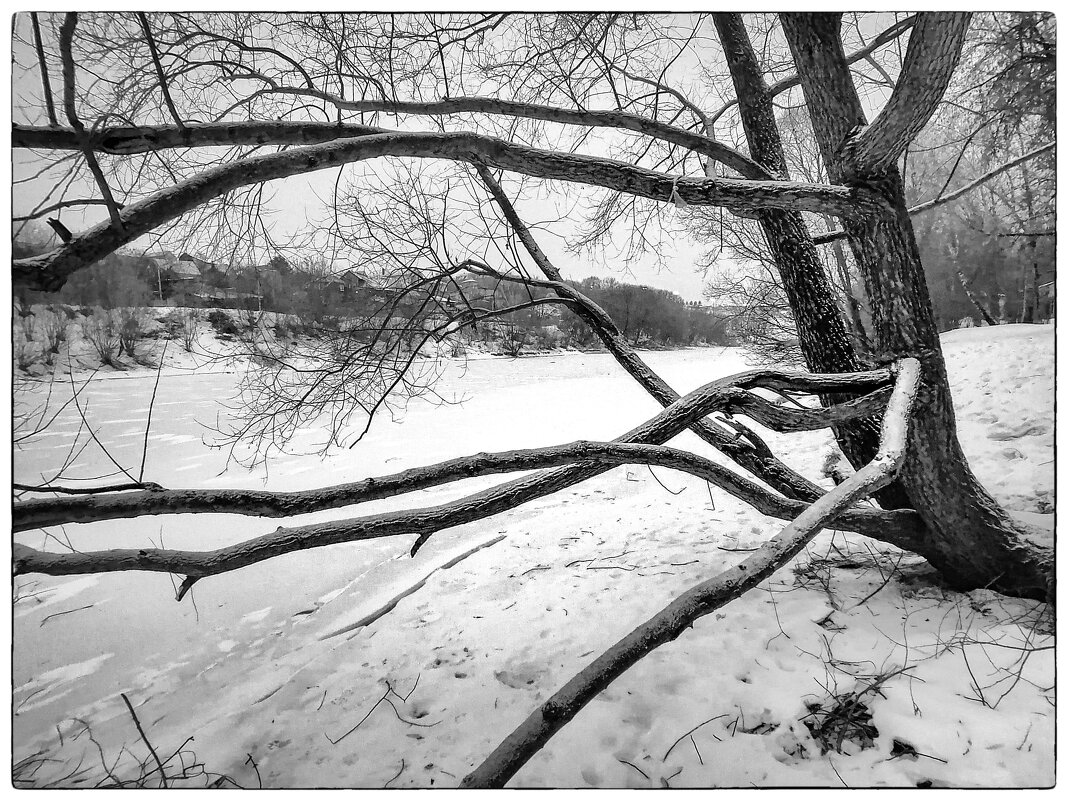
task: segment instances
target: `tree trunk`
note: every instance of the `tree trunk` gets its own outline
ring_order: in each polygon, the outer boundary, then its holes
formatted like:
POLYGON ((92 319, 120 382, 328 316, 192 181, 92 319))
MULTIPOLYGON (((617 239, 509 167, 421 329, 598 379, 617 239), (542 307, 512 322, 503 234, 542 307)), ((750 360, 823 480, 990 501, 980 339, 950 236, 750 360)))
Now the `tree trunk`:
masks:
MULTIPOLYGON (((795 320, 800 348, 809 370, 816 372, 849 372, 863 369, 848 333, 822 262, 801 214, 795 211, 765 210, 756 215, 777 266, 795 320)), ((789 180, 787 165, 769 91, 740 13, 714 13, 713 18, 735 88, 741 118, 752 158, 778 179, 789 180)), ((836 427, 834 432, 843 452, 854 468, 859 469, 873 458, 878 448, 880 423, 876 418, 836 427)), ((876 497, 885 508, 909 508, 909 500, 898 484, 892 484, 878 491, 876 497)), ((838 397, 825 397, 820 400, 827 406, 844 400, 838 397)))
POLYGON ((883 193, 895 208, 895 215, 843 217, 843 225, 870 298, 872 312, 874 353, 882 361, 913 355, 921 360, 923 384, 910 433, 908 457, 900 478, 911 503, 931 530, 927 541, 918 550, 953 586, 963 589, 990 586, 1009 594, 1041 599, 1051 597, 1053 566, 1052 553, 1025 542, 1002 509, 986 492, 970 471, 956 436, 954 411, 931 303, 898 171, 893 165, 875 171, 871 169, 850 156, 847 144, 866 119, 847 66, 839 37, 840 14, 782 14, 782 24, 795 61, 811 116, 813 128, 831 180, 868 186, 883 193))
MULTIPOLYGON (((840 286, 840 294, 843 299, 851 330, 851 336, 855 351, 862 362, 870 363, 870 344, 861 309, 861 304, 854 293, 849 273, 847 260, 841 240, 835 240, 831 245, 831 252, 834 259, 837 275, 840 286)), ((833 218, 824 215, 825 224, 828 231, 834 230, 833 218)))
MULTIPOLYGON (((1038 285, 1039 267, 1037 255, 1037 237, 1031 236, 1029 240, 1029 244, 1031 259, 1031 270, 1025 265, 1023 269, 1023 289, 1021 323, 1035 323, 1035 312, 1038 301, 1038 285), (1031 289, 1029 293, 1029 284, 1031 289)), ((1034 224, 1034 206, 1029 177, 1026 165, 1021 165, 1021 176, 1023 184, 1025 202, 1027 207, 1028 221, 1029 226, 1034 224)))
POLYGON ((977 310, 988 325, 993 326, 998 324, 989 313, 971 289, 968 281, 962 269, 957 268, 956 274, 963 289, 968 299, 977 310))

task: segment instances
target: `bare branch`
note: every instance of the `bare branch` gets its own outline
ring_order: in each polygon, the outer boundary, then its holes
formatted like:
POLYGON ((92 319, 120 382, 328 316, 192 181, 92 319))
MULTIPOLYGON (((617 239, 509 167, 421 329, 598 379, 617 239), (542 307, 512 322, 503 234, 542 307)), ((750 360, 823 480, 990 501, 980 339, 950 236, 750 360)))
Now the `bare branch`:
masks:
POLYGON ((82 138, 82 150, 88 165, 100 190, 108 210, 112 226, 121 233, 123 225, 117 205, 94 153, 86 144, 84 127, 77 114, 75 101, 76 93, 76 85, 75 68, 72 50, 73 37, 78 18, 77 12, 68 12, 60 29, 59 43, 64 81, 64 104, 67 117, 71 126, 82 138))
MULTIPOLYGON (((409 493, 461 479, 520 470, 542 469, 585 460, 602 460, 606 464, 618 464, 629 457, 646 457, 644 450, 631 451, 597 443, 579 442, 569 445, 494 453, 484 453, 351 483, 303 491, 279 492, 249 490, 167 489, 155 488, 127 493, 144 485, 128 484, 108 489, 124 491, 120 494, 106 494, 99 489, 86 491, 86 497, 30 500, 14 504, 12 519, 14 532, 69 523, 79 523, 162 514, 225 512, 270 517, 286 517, 331 509, 409 493)), ((880 389, 855 400, 831 407, 802 408, 780 405, 738 389, 724 388, 708 411, 718 410, 744 414, 777 431, 813 430, 866 416, 884 407, 889 388, 880 389)), ((22 486, 24 490, 48 492, 50 488, 22 486)))
MULTIPOLYGON (((87 198, 83 199, 73 199, 61 201, 43 208, 39 209, 32 214, 12 217, 12 222, 17 222, 41 218, 51 213, 67 208, 91 205, 107 205, 106 200, 99 198, 87 198)), ((117 208, 121 210, 124 206, 120 203, 116 203, 117 208)))
POLYGON ((154 38, 152 34, 148 19, 144 12, 136 12, 150 50, 151 56, 157 75, 161 91, 168 109, 178 128, 184 128, 184 124, 177 110, 170 94, 165 73, 160 58, 154 38))
POLYGON ((37 12, 31 12, 30 16, 41 77, 43 92, 49 124, 54 127, 58 127, 58 122, 55 109, 53 95, 41 34, 38 16, 37 12))
MULTIPOLYGON (((110 127, 87 133, 90 147, 98 152, 114 155, 134 155, 178 148, 210 147, 228 145, 307 145, 366 135, 390 133, 386 128, 350 123, 346 124, 277 120, 213 123, 186 123, 181 127, 174 125, 110 127)), ((65 150, 82 150, 82 142, 75 130, 13 124, 12 130, 12 147, 65 150)))
POLYGON ((721 205, 732 209, 753 211, 763 208, 786 208, 842 215, 883 214, 890 208, 883 198, 869 189, 790 182, 676 177, 605 158, 540 150, 496 138, 467 133, 390 133, 314 145, 246 159, 209 169, 172 187, 164 188, 143 201, 127 206, 120 215, 123 231, 102 224, 74 237, 70 242, 48 253, 13 262, 15 281, 48 291, 60 288, 70 273, 93 262, 139 236, 209 200, 239 187, 385 156, 444 159, 485 164, 539 178, 581 183, 610 189, 669 203, 676 196, 693 205, 721 205))
POLYGON ((359 100, 347 101, 315 90, 293 89, 276 89, 276 93, 306 95, 328 100, 339 108, 360 112, 382 111, 394 114, 443 115, 462 113, 479 113, 504 115, 574 125, 617 128, 631 131, 682 146, 722 163, 745 177, 755 180, 767 180, 772 177, 765 169, 744 154, 709 137, 696 134, 681 128, 627 112, 599 110, 569 109, 553 106, 504 100, 490 97, 460 97, 428 102, 407 102, 387 100, 359 100))
MULTIPOLYGON (((964 195, 969 193, 996 177, 1017 166, 1041 155, 1055 150, 1057 143, 1051 143, 1034 149, 991 170, 958 189, 912 207, 908 210, 910 215, 919 215, 945 204, 953 201, 964 195)), ((845 237, 845 231, 837 230, 812 236, 814 244, 826 244, 845 237)), ((1048 233, 1040 235, 1051 235, 1048 233)))
MULTIPOLYGON (((123 570, 145 570, 187 574, 190 580, 233 570, 289 552, 328 545, 402 534, 419 534, 416 548, 436 531, 487 517, 552 493, 605 471, 614 465, 602 461, 582 459, 581 454, 571 453, 567 461, 582 460, 570 467, 524 477, 441 506, 284 529, 242 543, 208 552, 192 552, 140 549, 73 554, 48 554, 17 544, 15 550, 15 573, 40 572, 56 575, 123 570)), ((793 374, 760 369, 713 382, 692 393, 619 439, 635 444, 659 444, 676 435, 731 395, 730 389, 763 386, 775 389, 792 388, 807 391, 854 391, 881 387, 886 382, 887 370, 835 375, 793 374)), ((715 481, 723 478, 722 470, 705 469, 701 476, 715 481)), ((535 468, 542 452, 535 451, 524 456, 532 461, 523 469, 535 468)), ((870 400, 852 407, 856 414, 870 413, 870 400)), ((809 415, 834 415, 826 409, 794 410, 809 415)), ((611 449, 604 445, 588 444, 582 447, 611 449)), ((518 458, 507 454, 502 460, 518 458)), ((121 503, 122 495, 112 500, 121 503)))

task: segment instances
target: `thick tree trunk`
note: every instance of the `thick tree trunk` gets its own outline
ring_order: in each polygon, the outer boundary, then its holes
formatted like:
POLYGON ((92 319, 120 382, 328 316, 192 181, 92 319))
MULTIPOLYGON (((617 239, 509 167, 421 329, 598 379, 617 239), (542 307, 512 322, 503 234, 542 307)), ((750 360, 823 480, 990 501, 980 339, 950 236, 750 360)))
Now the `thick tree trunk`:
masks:
MULTIPOLYGON (((863 369, 847 330, 822 262, 800 211, 764 210, 756 215, 777 266, 796 324, 799 344, 809 370, 816 372, 849 372, 863 369)), ((777 178, 789 181, 789 173, 768 87, 740 13, 714 13, 713 18, 736 91, 740 115, 752 158, 777 178)), ((874 457, 879 445, 879 420, 870 418, 852 425, 835 427, 834 432, 843 452, 854 468, 859 469, 874 457)), ((876 497, 885 508, 908 508, 909 500, 898 484, 892 484, 878 491, 876 497)), ((837 396, 820 399, 827 406, 843 400, 837 396)))
POLYGON ((880 190, 897 210, 891 217, 857 216, 842 219, 871 303, 875 357, 888 361, 910 355, 921 359, 923 384, 909 437, 909 455, 900 477, 911 503, 931 530, 928 540, 916 551, 928 559, 954 587, 967 588, 990 586, 1010 594, 1045 599, 1052 586, 1053 554, 1026 542, 998 504, 987 493, 972 474, 957 439, 953 406, 928 290, 897 167, 889 166, 866 172, 862 163, 850 157, 850 142, 856 127, 865 124, 864 112, 847 68, 839 34, 840 14, 782 14, 782 22, 801 80, 816 136, 831 180, 864 185, 880 190))

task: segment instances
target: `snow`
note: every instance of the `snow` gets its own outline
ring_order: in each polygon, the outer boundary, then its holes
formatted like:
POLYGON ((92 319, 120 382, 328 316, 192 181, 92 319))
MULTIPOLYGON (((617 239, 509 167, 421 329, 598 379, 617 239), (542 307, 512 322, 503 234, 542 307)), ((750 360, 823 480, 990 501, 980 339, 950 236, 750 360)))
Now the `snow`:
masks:
MULTIPOLYGON (((88 784, 104 776, 95 746, 78 734, 86 723, 118 775, 137 775, 135 762, 149 758, 119 694, 126 692, 158 753, 171 755, 184 741, 200 762, 246 787, 453 787, 537 706, 593 658, 684 590, 741 560, 782 526, 689 476, 629 465, 497 517, 435 534, 413 559, 410 536, 343 545, 294 554, 200 582, 180 605, 168 576, 134 573, 68 578, 18 577, 26 597, 14 606, 15 761, 42 750, 58 761, 38 770, 36 781, 63 775, 84 758, 88 784)), ((513 778, 510 787, 913 786, 1050 786, 1054 780, 1054 660, 1050 622, 1043 606, 982 591, 962 594, 943 589, 921 560, 858 534, 826 531, 788 568, 635 665, 592 702, 513 778), (806 726, 840 696, 856 691, 871 713, 872 748, 848 742, 824 755, 806 726), (914 749, 895 757, 895 740, 914 749)), ((201 441, 236 379, 211 367, 162 372, 144 477, 167 486, 303 488, 377 475, 470 453, 618 436, 659 409, 606 355, 571 353, 513 360, 485 359, 447 370, 443 387, 463 402, 440 407, 412 403, 397 422, 382 420, 358 447, 325 458, 292 455, 263 470, 223 472, 226 455, 201 441)), ((943 338, 963 447, 974 470, 999 501, 1048 537, 1053 502, 1053 327, 1019 325, 954 331, 943 338)), ((19 535, 19 541, 49 550, 124 547, 213 548, 274 529, 277 522, 217 514, 118 521, 19 535)), ((130 371, 120 380, 94 380, 84 392, 91 422, 116 462, 139 465, 146 410, 156 373, 130 371)), ((748 367, 742 350, 714 348, 645 355, 680 393, 748 367)), ((439 503, 502 481, 490 476, 346 510, 300 516, 297 523, 439 503)), ((766 436, 787 463, 815 478, 831 441, 828 432, 766 436)), ((52 436, 15 452, 15 480, 34 480, 65 458, 52 436)), ((81 453, 73 473, 87 478, 115 468, 95 445, 81 453)), ((78 416, 64 413, 45 434, 76 434, 78 416)), ((713 455, 695 436, 685 433, 672 444, 713 455)))

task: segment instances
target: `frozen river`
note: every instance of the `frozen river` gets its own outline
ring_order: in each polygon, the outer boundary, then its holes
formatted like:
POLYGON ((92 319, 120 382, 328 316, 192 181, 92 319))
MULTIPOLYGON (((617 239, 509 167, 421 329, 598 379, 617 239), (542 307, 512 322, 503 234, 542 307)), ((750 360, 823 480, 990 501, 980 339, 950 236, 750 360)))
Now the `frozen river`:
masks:
MULTIPOLYGON (((59 720, 90 703, 140 684, 155 671, 179 670, 189 654, 208 647, 223 655, 240 627, 268 618, 299 625, 302 611, 352 602, 355 615, 419 573, 463 550, 469 533, 463 527, 436 535, 414 560, 406 557, 411 538, 397 538, 304 551, 198 584, 189 600, 175 604, 171 578, 164 574, 130 573, 64 578, 21 576, 16 583, 27 598, 14 607, 15 741, 52 730, 59 720)), ((359 445, 328 455, 287 455, 253 471, 228 463, 226 451, 209 446, 238 380, 233 373, 163 374, 157 389, 143 477, 167 487, 242 487, 292 490, 355 480, 467 454, 562 443, 578 439, 612 439, 658 411, 657 405, 605 354, 562 354, 509 360, 485 359, 450 365, 437 388, 443 396, 460 402, 437 407, 417 400, 395 421, 383 415, 359 445)), ((73 404, 14 454, 15 481, 33 484, 53 475, 70 458, 66 481, 114 474, 116 462, 137 476, 155 375, 142 373, 94 379, 78 396, 87 421, 110 456, 91 440, 73 404)), ((170 548, 211 549, 275 529, 279 521, 222 514, 148 517, 28 532, 18 539, 34 547, 61 551, 68 540, 76 550, 163 545, 170 548)), ((648 362, 681 392, 746 367, 737 350, 711 349, 647 353, 648 362)), ((336 510, 292 519, 301 523, 403 507, 432 505, 503 480, 496 476, 361 506, 358 511, 336 510)), ((49 405, 56 410, 70 394, 70 386, 56 385, 49 405)), ((121 474, 96 483, 126 480, 121 474)))
MULTIPOLYGON (((13 738, 16 761, 42 750, 60 777, 80 763, 100 778, 100 755, 126 760, 114 772, 128 778, 148 756, 119 693, 126 693, 161 756, 176 749, 247 786, 452 786, 534 707, 602 650, 687 588, 718 573, 779 531, 782 524, 690 476, 624 466, 513 511, 435 534, 413 559, 408 554, 414 537, 403 536, 302 551, 198 582, 180 604, 168 575, 133 572, 63 578, 19 576, 14 614, 13 738), (394 710, 381 702, 386 686, 408 698, 394 710)), ((1052 652, 1037 653, 995 726, 968 696, 968 673, 958 654, 942 645, 959 634, 961 602, 910 580, 888 585, 875 569, 837 571, 834 591, 848 602, 836 611, 823 588, 799 586, 791 570, 711 616, 634 668, 584 710, 516 779, 516 786, 657 786, 662 776, 689 786, 906 783, 932 777, 947 784, 1025 784, 1052 773, 1050 703, 1037 689, 1053 684, 1052 652), (824 619, 837 614, 833 654, 849 664, 889 664, 900 657, 899 641, 915 662, 916 683, 889 688, 874 709, 882 746, 836 764, 788 759, 806 700, 825 692, 824 619), (886 758, 897 735, 946 761, 915 764, 886 758), (735 733, 728 723, 743 711, 747 721, 781 723, 774 736, 735 733), (703 719, 693 750, 668 748, 703 719), (1029 736, 1035 751, 1015 747, 1029 736)), ((235 374, 169 372, 159 381, 143 477, 169 487, 311 488, 380 475, 471 453, 616 437, 657 412, 658 406, 605 355, 563 354, 450 365, 438 389, 455 404, 412 403, 399 419, 381 418, 357 447, 328 455, 286 455, 253 472, 227 463, 226 452, 207 446, 237 383, 235 374)), ((1042 513, 1053 504, 1053 338, 1047 326, 1009 326, 958 332, 943 337, 963 446, 980 479, 1008 509, 1042 513)), ((433 505, 508 479, 491 476, 392 499, 280 521, 228 514, 156 516, 28 532, 19 540, 48 550, 153 547, 207 550, 269 532, 279 526, 433 505)), ((117 463, 138 474, 154 374, 94 380, 80 395, 88 424, 117 463)), ((32 484, 52 475, 73 455, 66 479, 104 477, 116 469, 71 407, 15 454, 15 480, 32 484)), ((739 349, 646 353, 647 361, 681 392, 748 367, 739 349)), ((765 437, 790 466, 816 479, 831 436, 818 431, 765 437)), ((1021 609, 1004 600, 977 609, 968 631, 1022 647, 1021 609)), ((868 554, 880 544, 829 530, 820 534, 811 554, 868 554)), ((693 435, 684 433, 673 444, 711 455, 693 435)), ((310 430, 300 438, 307 447, 322 436, 310 430)), ((70 390, 56 387, 53 409, 70 390)))

